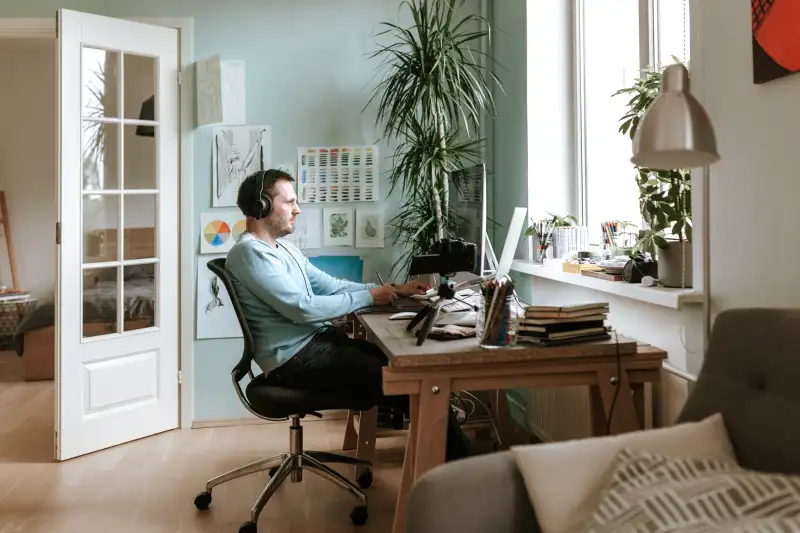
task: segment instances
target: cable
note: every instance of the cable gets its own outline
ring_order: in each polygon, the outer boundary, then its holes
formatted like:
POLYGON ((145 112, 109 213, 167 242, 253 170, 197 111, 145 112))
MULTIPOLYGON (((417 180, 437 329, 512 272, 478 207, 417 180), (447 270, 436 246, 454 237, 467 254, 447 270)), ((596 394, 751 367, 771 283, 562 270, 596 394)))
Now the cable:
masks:
POLYGON ((606 435, 610 435, 611 422, 613 418, 613 414, 620 389, 622 372, 621 363, 621 357, 618 336, 616 329, 613 330, 615 339, 616 353, 617 375, 611 378, 611 384, 615 386, 615 390, 607 419, 606 435))
POLYGON ((502 442, 500 434, 493 417, 491 412, 484 402, 483 402, 473 394, 471 392, 464 390, 466 391, 460 391, 470 396, 472 399, 483 407, 486 413, 489 418, 491 426, 495 433, 498 442, 498 446, 502 446, 502 442))

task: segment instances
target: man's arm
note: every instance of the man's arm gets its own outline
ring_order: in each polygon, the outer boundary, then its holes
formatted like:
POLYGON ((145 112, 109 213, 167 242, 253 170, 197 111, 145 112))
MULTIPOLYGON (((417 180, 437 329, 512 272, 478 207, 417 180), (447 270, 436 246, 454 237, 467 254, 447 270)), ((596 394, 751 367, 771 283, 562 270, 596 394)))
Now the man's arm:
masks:
POLYGON ((304 286, 298 286, 296 280, 291 277, 278 258, 254 248, 249 247, 242 251, 242 267, 235 272, 236 278, 259 298, 287 318, 297 323, 317 323, 342 316, 373 304, 373 298, 366 286, 362 285, 361 290, 333 295, 325 295, 309 294, 304 286))
POLYGON ((307 274, 310 281, 313 292, 320 295, 335 295, 359 291, 368 290, 379 286, 373 283, 368 284, 351 282, 351 281, 333 277, 316 267, 306 258, 305 265, 307 274))

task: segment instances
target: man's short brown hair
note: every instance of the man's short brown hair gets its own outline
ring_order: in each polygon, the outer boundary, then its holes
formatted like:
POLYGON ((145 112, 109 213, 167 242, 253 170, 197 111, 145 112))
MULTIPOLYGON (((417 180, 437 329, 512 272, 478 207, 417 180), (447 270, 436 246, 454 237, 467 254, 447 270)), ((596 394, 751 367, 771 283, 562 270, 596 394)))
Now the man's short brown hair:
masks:
POLYGON ((242 182, 239 188, 237 199, 237 205, 245 216, 256 216, 256 212, 260 212, 260 205, 259 201, 262 197, 272 199, 275 185, 278 181, 282 180, 294 182, 294 178, 289 174, 281 170, 275 169, 270 169, 265 171, 258 171, 247 176, 242 182))

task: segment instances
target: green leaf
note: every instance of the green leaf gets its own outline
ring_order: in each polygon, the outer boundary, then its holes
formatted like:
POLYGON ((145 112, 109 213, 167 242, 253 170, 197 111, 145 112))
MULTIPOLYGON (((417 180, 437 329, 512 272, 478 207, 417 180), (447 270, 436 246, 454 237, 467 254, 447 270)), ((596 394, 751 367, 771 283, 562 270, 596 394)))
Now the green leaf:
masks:
POLYGON ((654 243, 661 249, 665 249, 667 248, 669 243, 662 236, 658 235, 654 235, 653 238, 654 243))
POLYGON ((666 215, 668 219, 672 220, 676 220, 678 218, 678 214, 674 207, 670 204, 665 202, 660 205, 662 212, 666 215))

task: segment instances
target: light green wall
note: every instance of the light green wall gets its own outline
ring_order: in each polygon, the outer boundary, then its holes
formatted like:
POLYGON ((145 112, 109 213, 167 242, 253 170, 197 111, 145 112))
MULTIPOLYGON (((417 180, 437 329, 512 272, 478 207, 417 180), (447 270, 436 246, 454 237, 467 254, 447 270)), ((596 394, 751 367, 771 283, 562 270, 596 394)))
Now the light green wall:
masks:
MULTIPOLYGON (((497 115, 494 121, 492 145, 493 152, 492 217, 496 223, 492 243, 498 258, 501 254, 508 226, 515 207, 526 207, 528 202, 526 112, 527 105, 526 92, 526 0, 494 0, 492 18, 495 31, 493 51, 496 75, 502 80, 504 91, 496 90, 497 102, 497 115)), ((517 253, 524 253, 521 245, 517 253)))
MULTIPOLYGON (((191 17, 194 21, 194 58, 200 59, 219 54, 224 59, 244 59, 246 66, 247 117, 249 123, 272 125, 273 163, 295 161, 297 146, 311 144, 374 143, 380 134, 374 125, 374 109, 361 112, 368 99, 376 62, 366 56, 376 48, 372 36, 381 21, 398 19, 399 0, 229 0, 225 2, 202 0, 27 0, 0 2, 0 17, 54 17, 58 7, 116 17, 191 17)), ((230 381, 230 370, 241 355, 242 343, 240 339, 199 340, 194 343, 195 420, 229 419, 248 415, 234 394, 230 381)), ((211 127, 195 129, 193 180, 194 184, 194 225, 196 234, 201 212, 211 209, 211 127)), ((358 254, 364 258, 365 281, 373 280, 376 269, 387 273, 396 252, 388 247, 383 250, 325 250, 321 252, 358 254)), ((388 165, 389 148, 380 143, 384 173, 388 165)), ((388 219, 396 211, 397 198, 385 203, 388 219)), ((385 197, 389 185, 383 180, 381 197, 385 197)), ((477 10, 478 0, 467 3, 477 10)))

